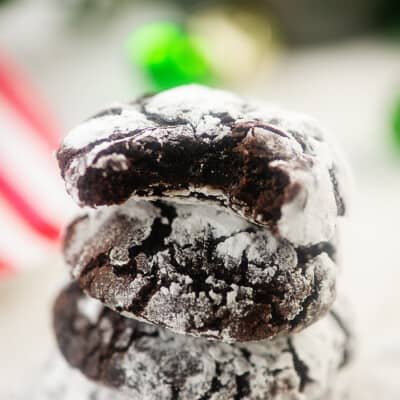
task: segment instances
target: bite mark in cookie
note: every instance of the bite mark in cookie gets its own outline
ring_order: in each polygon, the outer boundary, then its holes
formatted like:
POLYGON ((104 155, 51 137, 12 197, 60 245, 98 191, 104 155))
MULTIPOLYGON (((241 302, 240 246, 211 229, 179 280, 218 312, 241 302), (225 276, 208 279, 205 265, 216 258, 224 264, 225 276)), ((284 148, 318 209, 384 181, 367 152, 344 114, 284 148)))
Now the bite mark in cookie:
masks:
POLYGON ((246 101, 229 93, 194 85, 189 85, 143 98, 135 102, 106 110, 84 123, 66 137, 57 155, 68 192, 81 204, 91 206, 119 204, 131 197, 150 198, 180 197, 183 202, 208 201, 228 207, 252 222, 268 227, 273 233, 298 245, 307 245, 333 239, 338 216, 344 214, 346 201, 345 174, 342 160, 323 136, 317 125, 306 117, 246 101))

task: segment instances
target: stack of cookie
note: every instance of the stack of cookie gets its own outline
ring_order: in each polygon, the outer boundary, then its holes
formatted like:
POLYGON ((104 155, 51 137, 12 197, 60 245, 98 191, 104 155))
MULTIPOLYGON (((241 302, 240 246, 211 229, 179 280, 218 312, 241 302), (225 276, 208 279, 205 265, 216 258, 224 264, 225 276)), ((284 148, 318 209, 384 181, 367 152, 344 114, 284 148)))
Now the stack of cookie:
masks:
POLYGON ((337 272, 337 233, 339 220, 346 214, 346 169, 335 149, 328 143, 315 122, 306 117, 245 100, 226 92, 193 85, 178 88, 107 109, 91 118, 69 133, 57 155, 67 190, 80 206, 88 206, 88 211, 74 220, 67 229, 64 239, 64 255, 75 279, 59 296, 55 305, 55 331, 60 350, 70 366, 79 369, 86 378, 62 365, 52 369, 62 371, 62 378, 52 379, 47 388, 53 399, 89 400, 110 398, 136 400, 317 400, 340 399, 337 391, 343 371, 351 358, 351 339, 344 312, 334 306, 337 272))

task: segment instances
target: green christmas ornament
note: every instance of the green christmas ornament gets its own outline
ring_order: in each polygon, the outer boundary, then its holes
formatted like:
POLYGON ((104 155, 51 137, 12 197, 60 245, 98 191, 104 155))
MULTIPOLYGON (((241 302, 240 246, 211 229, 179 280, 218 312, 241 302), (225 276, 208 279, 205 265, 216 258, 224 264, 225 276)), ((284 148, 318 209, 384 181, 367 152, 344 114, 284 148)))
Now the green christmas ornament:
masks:
POLYGON ((400 98, 398 98, 395 104, 392 117, 392 123, 393 137, 395 145, 400 149, 400 98))
POLYGON ((147 75, 151 82, 154 89, 159 91, 171 88, 180 85, 191 83, 211 84, 215 83, 215 73, 199 39, 189 34, 177 24, 166 22, 159 22, 144 26, 133 32, 129 38, 127 48, 130 61, 147 75))

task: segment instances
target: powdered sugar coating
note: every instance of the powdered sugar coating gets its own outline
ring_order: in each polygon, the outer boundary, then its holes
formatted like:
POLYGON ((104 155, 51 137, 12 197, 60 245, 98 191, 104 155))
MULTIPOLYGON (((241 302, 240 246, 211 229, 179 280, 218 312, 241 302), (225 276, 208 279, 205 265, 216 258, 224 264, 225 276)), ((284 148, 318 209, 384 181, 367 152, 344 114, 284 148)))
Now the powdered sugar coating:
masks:
POLYGON ((334 243, 322 243, 309 247, 295 247, 288 242, 276 238, 267 230, 252 224, 225 209, 204 204, 200 206, 177 204, 173 202, 130 201, 118 207, 107 207, 77 219, 68 229, 65 241, 65 257, 81 287, 89 294, 123 315, 166 327, 176 332, 222 340, 228 342, 266 339, 276 335, 300 330, 314 322, 326 313, 334 300, 337 267, 334 261, 335 250, 334 243))
POLYGON ((351 344, 349 332, 340 311, 334 309, 327 317, 300 333, 265 341, 236 344, 229 344, 173 334, 167 330, 124 318, 105 308, 95 324, 81 315, 75 304, 78 299, 82 299, 79 288, 71 286, 62 293, 56 304, 55 323, 58 343, 66 359, 91 379, 115 388, 117 393, 124 393, 131 400, 199 400, 207 399, 230 400, 263 400, 267 398, 271 400, 314 400, 325 399, 335 386, 339 373, 350 362, 351 344))
MULTIPOLYGON (((296 245, 308 245, 333 239, 338 215, 343 215, 347 201, 346 180, 346 167, 336 149, 331 145, 315 122, 307 117, 243 99, 231 93, 196 85, 189 85, 170 90, 154 96, 141 99, 131 104, 123 104, 85 122, 66 137, 58 154, 59 161, 68 192, 80 204, 96 205, 122 202, 130 196, 159 197, 178 197, 187 202, 206 200, 229 207, 242 216, 256 223, 267 226, 278 235, 296 245), (165 178, 141 184, 141 178, 146 172, 151 176, 167 168, 165 151, 172 152, 176 144, 176 161, 182 157, 180 153, 207 147, 206 153, 215 151, 215 159, 240 157, 239 170, 256 159, 264 165, 256 177, 260 185, 258 192, 255 186, 252 200, 247 197, 249 188, 245 186, 246 172, 233 170, 216 172, 222 174, 217 183, 213 183, 211 162, 208 158, 205 163, 195 157, 191 161, 194 169, 193 176, 186 176, 184 181, 180 178, 173 182, 165 178), (138 169, 145 157, 152 157, 149 165, 143 166, 143 171, 138 169), (224 153, 220 147, 229 141, 235 144, 224 153), (238 175, 237 180, 229 181, 229 173, 238 175)), ((192 169, 188 163, 184 168, 192 169)))
POLYGON ((98 319, 102 310, 102 304, 98 301, 94 299, 90 298, 86 298, 79 301, 78 300, 77 306, 80 314, 81 314, 86 318, 92 323, 95 323, 98 319))
POLYGON ((68 135, 64 140, 63 145, 67 147, 77 149, 82 148, 93 142, 102 139, 107 139, 110 135, 111 131, 115 133, 128 134, 133 126, 150 127, 156 126, 150 121, 139 111, 132 106, 126 104, 120 105, 116 104, 111 107, 113 109, 120 109, 121 113, 113 114, 109 113, 97 118, 92 118, 88 120, 83 124, 78 126, 70 131, 68 135))

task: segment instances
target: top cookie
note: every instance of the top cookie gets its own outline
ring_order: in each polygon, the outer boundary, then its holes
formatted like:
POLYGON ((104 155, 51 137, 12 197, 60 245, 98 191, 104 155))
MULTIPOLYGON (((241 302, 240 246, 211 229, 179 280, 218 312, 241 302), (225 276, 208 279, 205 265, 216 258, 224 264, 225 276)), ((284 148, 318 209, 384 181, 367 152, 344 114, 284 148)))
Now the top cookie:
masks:
POLYGON ((338 216, 345 215, 346 207, 345 183, 346 179, 345 168, 335 149, 327 143, 321 131, 313 121, 307 117, 248 101, 227 92, 194 85, 188 85, 107 109, 91 118, 70 132, 65 138, 57 156, 67 190, 80 205, 96 206, 122 203, 131 197, 155 198, 172 197, 177 201, 190 202, 205 201, 228 207, 251 222, 268 227, 274 234, 297 245, 306 245, 333 239, 338 216))

